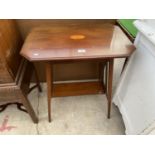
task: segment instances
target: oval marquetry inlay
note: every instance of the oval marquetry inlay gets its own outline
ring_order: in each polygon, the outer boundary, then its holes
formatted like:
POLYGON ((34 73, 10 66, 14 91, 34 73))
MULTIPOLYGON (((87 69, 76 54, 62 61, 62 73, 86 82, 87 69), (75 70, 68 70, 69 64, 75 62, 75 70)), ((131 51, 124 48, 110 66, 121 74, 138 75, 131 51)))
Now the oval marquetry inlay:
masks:
POLYGON ((86 37, 83 35, 72 35, 71 34, 70 39, 77 40, 84 39, 86 37))

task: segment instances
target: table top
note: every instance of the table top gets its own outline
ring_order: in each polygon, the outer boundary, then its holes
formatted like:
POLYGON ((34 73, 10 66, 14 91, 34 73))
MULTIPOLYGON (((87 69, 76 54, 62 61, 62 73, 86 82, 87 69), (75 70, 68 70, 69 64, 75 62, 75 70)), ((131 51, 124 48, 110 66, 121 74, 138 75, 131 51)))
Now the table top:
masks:
POLYGON ((65 27, 61 26, 53 27, 44 27, 36 28, 31 31, 26 39, 21 51, 20 54, 30 61, 47 61, 70 60, 78 60, 93 59, 116 58, 127 57, 131 55, 135 48, 134 46, 122 31, 119 27, 108 24, 103 25, 96 25, 80 26, 75 26, 65 27))

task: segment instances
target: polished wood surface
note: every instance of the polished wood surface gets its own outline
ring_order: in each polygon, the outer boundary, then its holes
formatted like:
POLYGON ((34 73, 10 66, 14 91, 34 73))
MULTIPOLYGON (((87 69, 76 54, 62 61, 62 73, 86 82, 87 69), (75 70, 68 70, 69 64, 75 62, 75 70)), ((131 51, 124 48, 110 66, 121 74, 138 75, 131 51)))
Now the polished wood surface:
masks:
POLYGON ((97 24, 103 25, 107 23, 113 24, 113 26, 116 22, 116 19, 17 19, 15 20, 17 24, 21 34, 23 38, 24 41, 31 30, 32 32, 32 28, 33 29, 37 27, 42 27, 46 26, 55 27, 59 26, 60 28, 60 26, 67 27, 71 27, 76 25, 78 26, 80 25, 85 26, 97 24))
MULTIPOLYGON (((23 38, 24 41, 31 30, 37 27, 51 26, 49 27, 59 27, 61 26, 66 27, 70 27, 74 25, 81 25, 85 26, 90 25, 97 25, 95 24, 103 25, 108 23, 114 25, 116 21, 115 19, 17 19, 15 20, 17 24, 21 34, 23 38)), ((77 80, 97 79, 98 77, 98 63, 96 62, 74 62, 76 63, 68 64, 55 64, 53 67, 54 81, 60 81, 77 80)), ((40 80, 44 82, 46 81, 44 66, 44 63, 39 63, 41 62, 37 63, 36 64, 36 68, 40 75, 39 76, 40 80)))
POLYGON ((56 27, 50 28, 52 27, 37 28, 32 31, 28 36, 21 51, 21 55, 28 59, 30 61, 41 61, 50 60, 54 61, 61 60, 81 60, 109 58, 114 58, 127 57, 133 52, 134 48, 132 44, 124 34, 118 27, 112 25, 106 24, 103 26, 98 25, 83 27, 84 26, 78 27, 74 26, 69 28, 65 27, 56 27), (73 35, 81 35, 86 36, 82 39, 72 39, 71 36, 73 35))

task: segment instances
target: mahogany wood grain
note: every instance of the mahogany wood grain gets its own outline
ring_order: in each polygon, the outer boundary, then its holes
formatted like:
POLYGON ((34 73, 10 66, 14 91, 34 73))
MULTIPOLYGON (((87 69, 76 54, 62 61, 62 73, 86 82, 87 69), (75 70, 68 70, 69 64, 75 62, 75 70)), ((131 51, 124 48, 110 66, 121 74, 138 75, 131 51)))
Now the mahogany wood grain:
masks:
POLYGON ((16 19, 16 22, 19 28, 21 34, 23 38, 24 41, 25 39, 31 30, 37 27, 42 27, 46 26, 55 27, 59 26, 59 27, 61 26, 66 27, 70 27, 75 25, 79 26, 78 25, 88 26, 89 25, 98 24, 102 25, 108 23, 113 24, 113 26, 116 22, 116 19, 16 19))
MULTIPOLYGON (((81 61, 106 61, 106 75, 105 75, 107 83, 106 84, 106 91, 108 102, 108 110, 107 117, 110 118, 111 110, 112 92, 113 70, 113 66, 114 58, 125 58, 130 56, 135 49, 134 45, 130 41, 121 30, 119 27, 109 24, 101 25, 95 24, 97 25, 75 25, 71 27, 65 27, 61 26, 53 27, 40 27, 33 30, 28 36, 24 44, 20 53, 23 56, 30 61, 36 62, 37 61, 41 61, 46 63, 46 74, 48 93, 47 92, 48 100, 48 110, 49 122, 51 122, 51 99, 53 91, 53 84, 52 86, 53 81, 51 69, 51 61, 53 65, 55 63, 81 61)), ((103 73, 102 69, 101 71, 102 75, 103 73)))
POLYGON ((107 24, 103 26, 98 25, 94 25, 89 27, 82 27, 84 26, 78 27, 56 27, 50 28, 52 27, 37 28, 32 31, 28 36, 25 42, 21 51, 21 55, 28 59, 30 61, 46 61, 50 60, 54 61, 71 60, 83 60, 96 59, 115 58, 128 57, 132 53, 135 48, 129 40, 119 28, 115 26, 107 24), (69 38, 73 35, 82 35, 86 37, 83 39, 76 39, 76 40, 69 38))
POLYGON ((96 82, 81 82, 69 83, 53 84, 53 89, 52 94, 53 92, 53 97, 71 96, 87 95, 90 94, 102 94, 104 91, 102 85, 100 81, 96 82))
MULTIPOLYGON (((78 61, 80 62, 75 61, 74 63, 58 63, 53 65, 53 73, 54 75, 53 80, 56 81, 63 81, 76 80, 80 80, 97 79, 98 77, 98 62, 94 61, 78 61)), ((45 66, 44 62, 35 62, 35 65, 37 70, 39 74, 39 79, 44 82, 46 81, 45 70, 45 66)), ((33 79, 35 80, 34 77, 33 79)))
MULTIPOLYGON (((55 27, 59 26, 60 28, 60 25, 64 27, 70 27, 74 25, 82 25, 84 26, 98 24, 103 25, 109 23, 114 25, 116 21, 115 19, 17 19, 16 22, 24 41, 31 30, 37 27, 41 27, 46 26, 55 27)), ((59 81, 73 80, 94 79, 98 78, 98 63, 96 62, 76 62, 73 64, 57 64, 53 66, 54 80, 59 81), (61 73, 60 71, 61 69, 61 73)), ((39 73, 39 77, 41 81, 45 82, 46 80, 45 76, 45 72, 44 68, 43 63, 36 63, 36 67, 39 73)))

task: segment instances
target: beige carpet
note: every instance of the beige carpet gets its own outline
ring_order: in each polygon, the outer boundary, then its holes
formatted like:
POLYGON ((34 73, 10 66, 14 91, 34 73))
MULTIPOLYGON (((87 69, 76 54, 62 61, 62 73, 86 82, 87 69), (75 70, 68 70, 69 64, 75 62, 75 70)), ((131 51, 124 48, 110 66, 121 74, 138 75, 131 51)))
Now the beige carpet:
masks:
MULTIPOLYGON (((20 111, 13 105, 8 107, 4 112, 0 113, 0 134, 88 134, 124 134, 125 130, 123 122, 120 114, 117 108, 113 104, 112 108, 112 112, 111 119, 107 119, 106 115, 107 111, 107 101, 105 95, 91 95, 67 97, 53 98, 52 101, 52 116, 53 120, 50 124, 48 121, 47 112, 46 88, 46 87, 46 84, 42 84, 43 92, 39 94, 37 90, 33 90, 29 96, 29 98, 39 118, 39 124, 33 124, 28 114, 20 111)), ((123 61, 117 60, 115 62, 114 85, 114 91, 117 84, 119 77, 123 61)))

